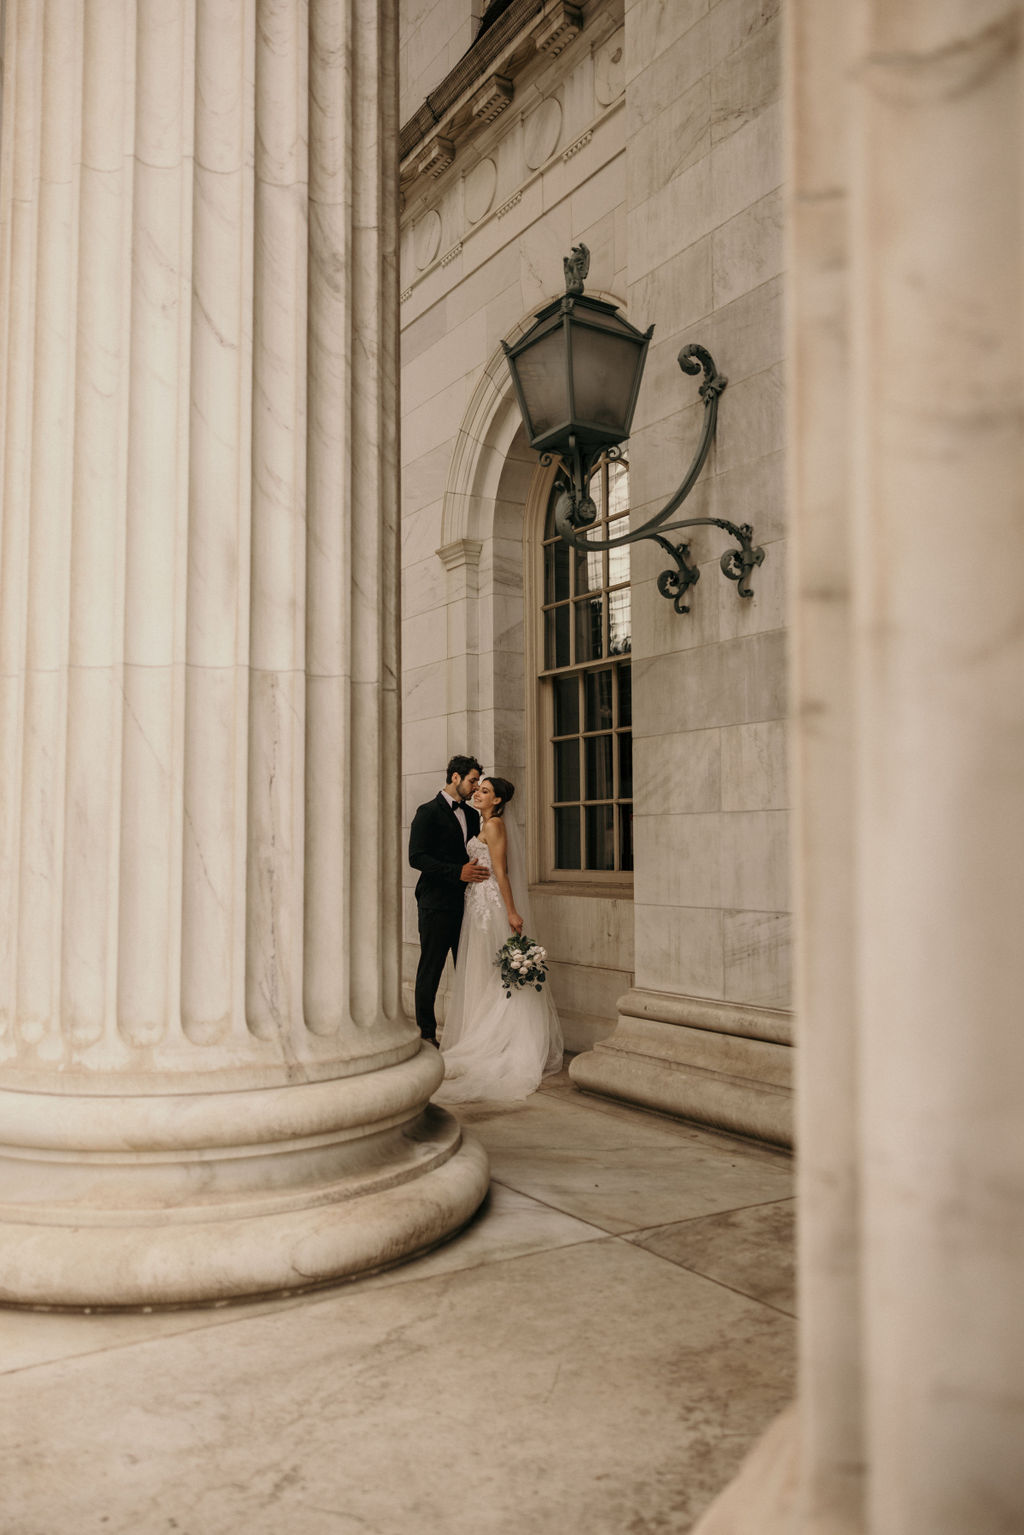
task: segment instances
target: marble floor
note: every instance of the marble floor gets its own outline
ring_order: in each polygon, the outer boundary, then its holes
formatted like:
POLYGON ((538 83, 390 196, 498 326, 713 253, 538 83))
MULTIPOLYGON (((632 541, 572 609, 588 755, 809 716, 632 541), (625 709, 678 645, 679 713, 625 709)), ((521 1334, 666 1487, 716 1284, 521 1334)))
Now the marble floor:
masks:
POLYGON ((91 1316, 0 1312, 0 1529, 4 1535, 464 1535, 510 1531, 530 1535, 652 1535, 687 1531, 793 1391, 792 1166, 779 1152, 582 1095, 562 1076, 522 1105, 476 1105, 460 1115, 491 1153, 493 1184, 486 1206, 465 1233, 412 1265, 307 1297, 207 1311, 91 1316))

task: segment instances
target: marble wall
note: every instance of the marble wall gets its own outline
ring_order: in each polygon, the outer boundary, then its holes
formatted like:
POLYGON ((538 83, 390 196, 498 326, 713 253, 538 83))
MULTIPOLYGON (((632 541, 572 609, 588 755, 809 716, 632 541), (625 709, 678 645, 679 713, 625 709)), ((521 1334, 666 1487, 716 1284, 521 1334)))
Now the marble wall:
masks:
POLYGON ((717 568, 727 537, 716 528, 694 528, 688 536, 702 579, 690 593, 691 613, 680 618, 653 585, 665 562, 654 546, 643 546, 636 559, 637 985, 777 1009, 789 1005, 788 791, 786 770, 785 567, 782 357, 782 120, 778 16, 773 5, 726 0, 708 7, 637 0, 627 7, 629 297, 632 311, 658 320, 631 440, 636 503, 653 513, 676 487, 696 443, 702 411, 694 383, 679 372, 675 358, 684 342, 700 340, 730 380, 721 399, 716 447, 682 514, 752 523, 767 560, 753 575, 754 598, 745 602, 717 568))
POLYGON ((752 524, 766 560, 752 577, 753 599, 743 600, 718 567, 729 538, 715 527, 684 533, 702 577, 689 594, 690 613, 679 616, 656 588, 665 559, 653 544, 639 546, 634 561, 635 984, 620 1003, 617 1032, 572 1068, 578 1084, 787 1141, 790 1129, 791 897, 789 883, 783 372, 783 146, 778 6, 749 0, 674 5, 634 0, 626 4, 626 227, 630 313, 657 323, 630 441, 634 502, 640 515, 655 512, 677 488, 698 442, 704 408, 694 382, 679 371, 676 355, 688 341, 705 344, 729 382, 720 400, 716 444, 682 514, 752 524))

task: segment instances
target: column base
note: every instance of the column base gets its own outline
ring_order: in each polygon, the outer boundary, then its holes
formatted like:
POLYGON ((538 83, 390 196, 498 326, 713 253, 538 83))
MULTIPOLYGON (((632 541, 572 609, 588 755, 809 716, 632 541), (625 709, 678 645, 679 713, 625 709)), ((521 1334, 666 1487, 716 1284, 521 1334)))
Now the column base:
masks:
POLYGON ((435 1247, 467 1223, 487 1193, 487 1156, 448 1113, 425 1102, 438 1080, 437 1051, 424 1049, 388 1071, 274 1090, 139 1098, 62 1099, 58 1096, 3 1092, 8 1145, 0 1152, 0 1304, 39 1308, 110 1309, 216 1305, 258 1296, 295 1294, 396 1265, 435 1247))
POLYGON ((619 1021, 613 1034, 570 1062, 569 1077, 581 1089, 786 1147, 793 1144, 791 1018, 785 1013, 633 988, 619 1002, 619 1021))

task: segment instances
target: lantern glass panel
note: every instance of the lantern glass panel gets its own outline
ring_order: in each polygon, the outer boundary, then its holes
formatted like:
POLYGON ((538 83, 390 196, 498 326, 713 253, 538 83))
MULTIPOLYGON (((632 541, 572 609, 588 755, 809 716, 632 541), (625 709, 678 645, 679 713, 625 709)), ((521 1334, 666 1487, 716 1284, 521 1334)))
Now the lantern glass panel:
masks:
POLYGON ((515 367, 526 408, 531 438, 537 439, 566 421, 569 411, 564 333, 560 326, 536 340, 515 359, 515 367))
POLYGON ((577 422, 601 426, 619 441, 628 434, 636 371, 642 352, 641 346, 631 339, 593 330, 585 326, 575 326, 572 338, 573 363, 574 414, 577 422))

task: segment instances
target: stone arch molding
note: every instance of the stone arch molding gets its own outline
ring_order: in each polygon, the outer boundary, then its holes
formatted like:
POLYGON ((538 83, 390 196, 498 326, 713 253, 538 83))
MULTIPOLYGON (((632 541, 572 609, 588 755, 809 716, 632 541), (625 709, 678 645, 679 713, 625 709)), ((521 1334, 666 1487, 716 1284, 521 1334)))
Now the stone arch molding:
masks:
MULTIPOLYGON (((494 506, 503 469, 521 422, 503 350, 499 347, 486 365, 459 428, 445 489, 442 510, 442 542, 438 552, 444 560, 446 550, 467 540, 481 544, 491 532, 494 506)), ((524 322, 515 328, 514 336, 526 329, 524 322)))
POLYGON ((525 493, 533 467, 525 450, 516 454, 516 438, 522 436, 520 416, 502 350, 497 349, 484 369, 457 434, 442 504, 442 541, 437 553, 445 567, 447 617, 446 728, 448 753, 470 749, 487 765, 501 764, 511 777, 519 772, 523 762, 522 582, 521 531, 513 510, 525 493))

